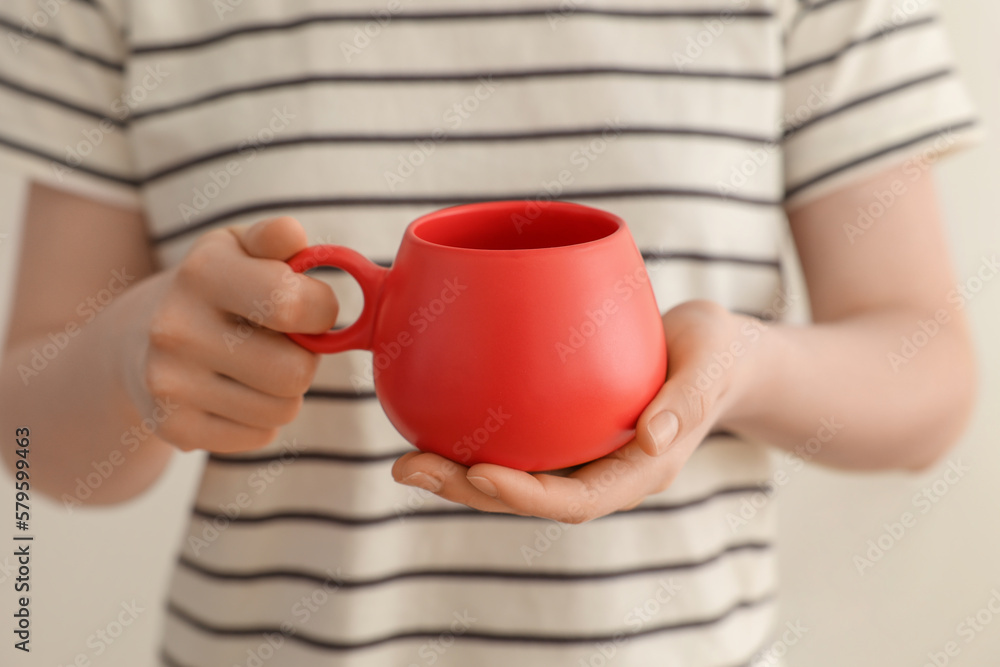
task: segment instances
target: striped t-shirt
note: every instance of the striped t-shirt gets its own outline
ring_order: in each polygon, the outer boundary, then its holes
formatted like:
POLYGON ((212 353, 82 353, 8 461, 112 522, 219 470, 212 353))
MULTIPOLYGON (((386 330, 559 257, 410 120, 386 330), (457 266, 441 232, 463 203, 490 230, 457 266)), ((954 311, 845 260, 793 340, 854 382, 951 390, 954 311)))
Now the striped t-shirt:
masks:
MULTIPOLYGON (((408 221, 442 206, 482 200, 556 198, 602 207, 625 218, 642 252, 662 311, 693 297, 711 299, 739 312, 774 318, 786 309, 780 259, 788 202, 805 202, 874 170, 909 158, 914 168, 967 140, 976 120, 953 68, 935 5, 929 0, 494 0, 479 3, 451 0, 169 0, 9 0, 0 11, 0 163, 29 177, 146 212, 151 242, 163 267, 179 262, 199 234, 216 227, 290 213, 302 221, 312 242, 347 244, 379 262, 390 263, 408 221)), ((443 665, 487 667, 578 665, 718 667, 777 664, 774 506, 763 491, 772 477, 768 449, 723 433, 707 438, 671 487, 633 509, 580 525, 477 512, 393 482, 389 467, 408 447, 384 416, 369 383, 371 354, 354 352, 325 357, 299 417, 271 447, 244 455, 209 457, 170 589, 161 658, 167 667, 443 665)), ((361 292, 343 273, 319 273, 341 296, 345 322, 358 315, 361 292)))

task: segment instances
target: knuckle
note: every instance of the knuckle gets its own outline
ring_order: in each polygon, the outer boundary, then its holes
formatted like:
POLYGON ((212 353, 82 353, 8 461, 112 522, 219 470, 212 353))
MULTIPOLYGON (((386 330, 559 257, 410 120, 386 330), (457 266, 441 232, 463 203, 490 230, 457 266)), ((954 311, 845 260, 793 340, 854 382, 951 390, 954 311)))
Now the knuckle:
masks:
POLYGON ((158 436, 163 440, 176 448, 186 452, 193 451, 199 449, 199 444, 191 429, 185 426, 185 420, 176 418, 163 423, 159 428, 158 436))
POLYGON ((157 398, 167 398, 175 395, 177 387, 170 365, 154 358, 148 361, 144 370, 144 379, 147 390, 152 397, 157 398))
POLYGON ((304 402, 304 397, 300 395, 295 397, 283 400, 277 411, 276 418, 277 425, 286 425, 294 421, 301 409, 304 402))
POLYGON ((166 351, 175 350, 187 343, 188 338, 183 319, 175 315, 172 311, 161 308, 151 317, 149 328, 149 338, 150 344, 153 348, 166 351))
POLYGON ((681 308, 693 315, 705 317, 717 317, 728 314, 728 310, 723 306, 717 302, 705 299, 696 299, 683 303, 681 308))
POLYGON ((694 385, 686 385, 683 391, 684 397, 685 415, 689 422, 689 426, 703 422, 706 417, 710 412, 712 404, 712 399, 706 391, 694 385))
POLYGON ((272 312, 267 319, 267 324, 270 328, 282 331, 295 331, 306 312, 306 306, 303 299, 297 293, 286 293, 280 300, 271 298, 272 306, 272 312))
POLYGON ((270 444, 278 435, 279 429, 275 427, 267 429, 254 429, 249 433, 240 437, 239 442, 239 446, 234 449, 238 450, 254 450, 263 448, 270 444))
POLYGON ((573 525, 579 525, 588 522, 596 517, 596 512, 592 506, 574 508, 574 511, 568 510, 560 513, 560 516, 555 517, 558 522, 573 525))
POLYGON ((307 355, 296 360, 292 363, 288 364, 285 369, 286 377, 286 384, 289 393, 301 398, 308 390, 311 386, 317 369, 319 360, 317 355, 308 352, 307 355))
POLYGON ((192 248, 180 263, 177 270, 177 277, 179 281, 189 284, 200 284, 211 271, 218 258, 217 253, 218 242, 216 237, 220 233, 227 233, 221 230, 214 230, 201 238, 192 248))
POLYGON ((183 440, 171 439, 166 440, 177 449, 184 452, 191 452, 200 449, 196 444, 183 440))

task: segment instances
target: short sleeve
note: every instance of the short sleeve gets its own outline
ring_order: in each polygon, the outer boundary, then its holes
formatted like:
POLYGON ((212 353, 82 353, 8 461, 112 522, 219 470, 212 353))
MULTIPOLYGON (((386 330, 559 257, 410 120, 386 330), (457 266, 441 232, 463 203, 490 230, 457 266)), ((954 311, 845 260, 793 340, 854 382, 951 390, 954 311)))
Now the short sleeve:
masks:
POLYGON ((924 169, 942 156, 979 140, 981 131, 973 105, 957 73, 936 0, 787 0, 783 14, 785 59, 783 141, 785 204, 796 206, 897 163, 907 163, 909 169, 924 169))
POLYGON ((0 34, 4 43, 0 47, 0 169, 121 206, 139 208, 139 186, 128 141, 128 120, 131 99, 124 85, 128 50, 120 10, 100 0, 7 0, 0 5, 0 34))

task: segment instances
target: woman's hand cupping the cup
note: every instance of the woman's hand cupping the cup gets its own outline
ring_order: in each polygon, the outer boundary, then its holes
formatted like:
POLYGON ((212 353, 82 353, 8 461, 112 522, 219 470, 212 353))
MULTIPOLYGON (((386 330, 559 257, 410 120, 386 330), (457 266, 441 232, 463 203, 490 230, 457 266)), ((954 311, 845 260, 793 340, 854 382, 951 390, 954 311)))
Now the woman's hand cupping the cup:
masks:
POLYGON ((396 461, 392 472, 396 481, 429 490, 444 498, 479 510, 540 517, 575 524, 639 505, 647 496, 668 488, 705 436, 723 427, 726 415, 748 383, 755 344, 766 327, 755 319, 731 313, 717 304, 706 301, 687 301, 663 315, 669 358, 666 383, 639 417, 635 438, 615 452, 566 474, 529 473, 492 464, 479 464, 466 467, 433 453, 410 452, 396 461), (716 363, 719 354, 726 355, 727 364, 716 363), (711 366, 712 374, 704 372, 711 366))

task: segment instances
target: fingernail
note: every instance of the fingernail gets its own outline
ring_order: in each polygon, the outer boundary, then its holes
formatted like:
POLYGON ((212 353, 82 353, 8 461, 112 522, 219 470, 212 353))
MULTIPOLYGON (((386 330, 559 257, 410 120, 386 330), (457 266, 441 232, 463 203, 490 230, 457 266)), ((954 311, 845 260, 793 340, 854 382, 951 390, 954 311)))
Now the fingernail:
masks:
POLYGON ((404 478, 400 481, 404 484, 421 488, 431 492, 437 492, 442 486, 441 482, 435 478, 422 472, 415 472, 404 478))
POLYGON ((500 494, 495 484, 490 480, 486 478, 478 476, 469 476, 467 479, 479 490, 483 493, 491 497, 495 498, 500 494))
POLYGON ((654 416, 648 423, 647 430, 653 441, 656 447, 657 454, 662 454, 669 448, 677 434, 679 427, 679 421, 677 417, 673 412, 665 411, 654 416))

